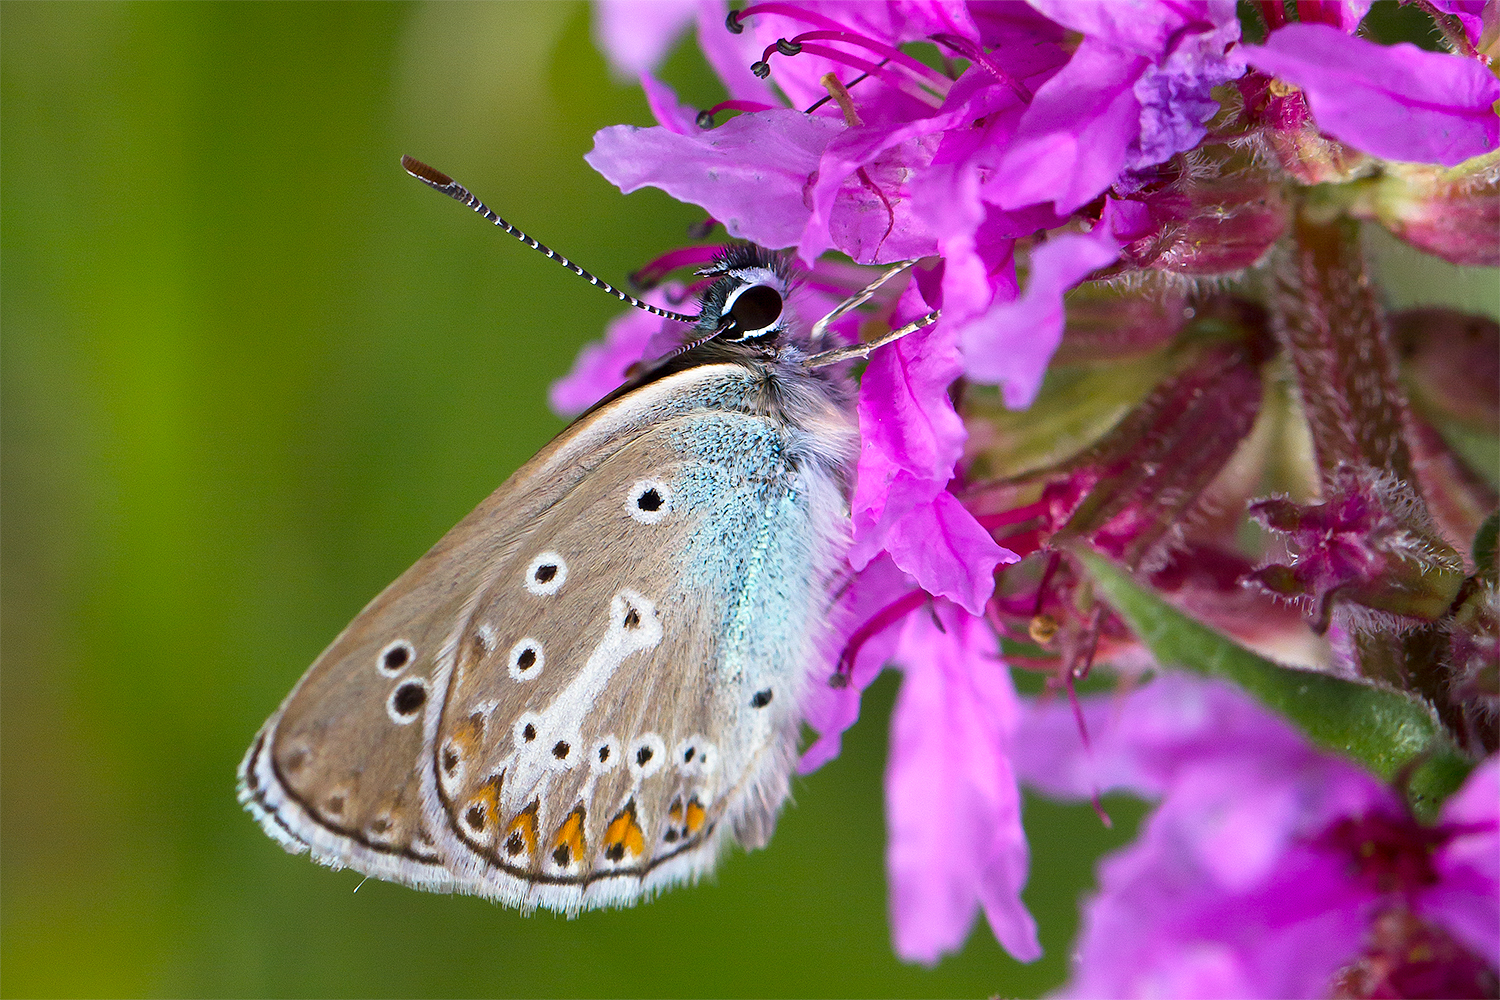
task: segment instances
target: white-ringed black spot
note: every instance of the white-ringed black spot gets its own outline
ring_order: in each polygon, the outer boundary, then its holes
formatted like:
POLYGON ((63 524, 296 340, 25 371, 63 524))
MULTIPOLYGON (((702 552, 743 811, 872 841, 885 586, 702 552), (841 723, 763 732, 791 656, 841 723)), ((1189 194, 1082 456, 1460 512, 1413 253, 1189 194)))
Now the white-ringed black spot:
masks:
POLYGON ((625 509, 631 518, 643 524, 656 524, 666 517, 672 507, 673 494, 671 489, 666 483, 653 479, 644 479, 633 484, 627 495, 625 509))
POLYGON ((763 708, 771 702, 774 692, 770 689, 765 689, 755 693, 750 700, 751 707, 758 709, 763 708))
POLYGON ((593 772, 601 774, 612 770, 616 765, 620 757, 619 744, 612 735, 601 739, 595 740, 587 757, 590 767, 593 772))
POLYGON ((553 756, 559 760, 566 760, 571 752, 571 747, 568 742, 560 740, 553 745, 552 752, 553 756))
POLYGON ((644 779, 654 774, 668 759, 667 749, 660 737, 654 733, 646 733, 633 740, 628 748, 626 760, 632 774, 639 779, 644 779))
POLYGON ((397 685, 392 691, 386 703, 388 715, 397 724, 409 724, 418 718, 427 700, 427 683, 420 679, 409 679, 397 685))
POLYGON ((547 551, 536 556, 529 564, 523 577, 523 584, 530 593, 539 596, 550 596, 558 591, 567 580, 567 564, 557 552, 547 551))
POLYGON ((523 739, 527 742, 531 742, 535 739, 537 734, 535 726, 531 723, 527 723, 522 730, 523 739))
POLYGON ((690 746, 683 752, 683 763, 691 763, 696 754, 696 748, 690 746))
POLYGON ((536 638, 526 637, 517 642, 511 649, 508 659, 508 672, 513 679, 520 681, 533 679, 540 674, 545 664, 545 654, 541 643, 536 638))
POLYGON ((381 673, 389 677, 394 677, 400 674, 413 660, 415 653, 413 646, 407 640, 398 640, 386 646, 379 655, 377 665, 381 673))

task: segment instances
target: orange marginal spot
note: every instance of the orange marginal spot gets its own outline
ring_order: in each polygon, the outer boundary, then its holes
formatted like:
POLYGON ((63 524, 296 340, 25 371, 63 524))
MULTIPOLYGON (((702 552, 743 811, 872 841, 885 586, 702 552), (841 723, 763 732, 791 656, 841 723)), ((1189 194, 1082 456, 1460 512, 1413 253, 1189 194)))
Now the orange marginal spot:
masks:
POLYGON ((572 811, 552 838, 551 859, 560 867, 566 867, 585 856, 585 841, 584 834, 585 808, 580 804, 572 811))
POLYGON ((490 777, 469 800, 463 811, 463 823, 475 836, 486 837, 496 824, 499 810, 499 793, 503 776, 498 774, 490 777))
POLYGON ((686 810, 686 828, 689 835, 695 834, 702 828, 706 818, 706 812, 696 796, 689 799, 686 810))
POLYGON ((539 802, 535 800, 510 821, 500 845, 502 855, 519 861, 523 856, 528 860, 535 855, 538 841, 537 820, 539 802))
POLYGON ((632 799, 611 822, 605 832, 604 839, 604 854, 611 862, 622 862, 627 856, 634 858, 641 856, 645 849, 644 832, 638 822, 635 804, 632 799))

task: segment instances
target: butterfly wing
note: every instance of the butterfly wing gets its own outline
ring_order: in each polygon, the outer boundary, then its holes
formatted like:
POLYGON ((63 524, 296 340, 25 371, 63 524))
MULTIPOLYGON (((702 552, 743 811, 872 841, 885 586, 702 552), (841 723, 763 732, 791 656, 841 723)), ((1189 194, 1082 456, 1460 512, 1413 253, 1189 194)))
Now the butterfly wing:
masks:
POLYGON ((796 731, 799 688, 816 652, 819 615, 845 530, 842 488, 807 451, 806 435, 763 413, 764 380, 738 365, 710 365, 681 372, 639 389, 580 422, 513 477, 362 613, 318 661, 258 737, 242 769, 242 794, 263 825, 291 849, 310 847, 319 860, 422 887, 475 892, 519 905, 565 909, 626 902, 711 866, 726 830, 754 846, 767 836, 785 793, 796 731))

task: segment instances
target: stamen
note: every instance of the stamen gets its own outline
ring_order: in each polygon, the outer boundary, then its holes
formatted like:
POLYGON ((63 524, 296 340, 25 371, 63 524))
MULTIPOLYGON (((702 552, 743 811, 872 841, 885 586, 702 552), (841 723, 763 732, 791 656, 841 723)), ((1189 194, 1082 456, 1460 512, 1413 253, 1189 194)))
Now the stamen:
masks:
POLYGON ((844 42, 865 48, 883 57, 882 66, 887 60, 893 68, 903 71, 919 84, 932 90, 944 97, 952 85, 953 81, 938 74, 929 67, 893 46, 846 30, 821 30, 800 34, 791 40, 779 39, 776 44, 777 51, 784 55, 794 55, 803 50, 803 43, 820 40, 844 42))
POLYGON ((724 245, 683 247, 666 253, 649 262, 629 275, 631 285, 642 290, 653 288, 674 270, 700 265, 711 261, 725 251, 724 245))
MULTIPOLYGON (((1066 676, 1065 683, 1068 698, 1076 723, 1085 754, 1092 759, 1093 751, 1086 724, 1073 680, 1073 672, 1069 671, 1066 676)), ((1107 829, 1113 829, 1112 819, 1104 809, 1099 790, 1096 783, 1091 790, 1090 801, 1103 826, 1107 829)))
POLYGON ((701 129, 709 129, 715 126, 714 118, 722 111, 733 110, 748 112, 754 112, 774 110, 775 106, 755 101, 730 99, 719 103, 709 109, 700 111, 697 116, 696 122, 701 129))
POLYGON ((873 636, 899 620, 929 600, 927 592, 916 590, 905 595, 876 612, 852 634, 840 656, 835 672, 829 679, 829 686, 839 688, 848 686, 854 666, 854 662, 862 646, 873 636))
POLYGON ((1013 77, 1002 68, 987 54, 967 39, 960 36, 944 33, 928 36, 933 40, 948 47, 988 71, 1013 92, 1023 104, 1030 104, 1033 98, 1031 91, 1022 83, 1013 77))
MULTIPOLYGON (((798 52, 822 57, 858 70, 868 75, 880 78, 890 86, 934 108, 941 108, 944 99, 932 91, 924 88, 909 77, 890 72, 881 66, 864 60, 852 55, 821 44, 805 43, 800 46, 798 52)), ((776 45, 766 47, 761 60, 752 64, 751 69, 754 74, 763 79, 769 76, 770 68, 767 60, 774 54, 780 51, 776 45)))
POLYGON ((830 96, 839 106, 844 116, 847 126, 856 127, 862 124, 848 91, 838 80, 835 74, 831 71, 822 77, 820 81, 828 92, 830 96))

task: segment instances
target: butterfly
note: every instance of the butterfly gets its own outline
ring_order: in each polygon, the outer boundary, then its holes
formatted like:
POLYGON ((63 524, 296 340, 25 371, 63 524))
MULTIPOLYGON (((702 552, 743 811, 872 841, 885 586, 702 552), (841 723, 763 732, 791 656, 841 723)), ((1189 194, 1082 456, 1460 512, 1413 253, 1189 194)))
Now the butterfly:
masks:
MULTIPOLYGON (((753 849, 767 842, 788 792, 802 719, 799 707, 816 667, 828 662, 829 616, 850 539, 848 500, 858 442, 848 379, 837 364, 892 339, 814 354, 788 305, 792 282, 786 259, 752 245, 731 246, 702 274, 711 279, 695 316, 658 309, 620 292, 512 228, 443 173, 404 157, 408 170, 627 302, 694 325, 694 340, 578 418, 370 603, 324 651, 256 736, 239 769, 239 800, 287 851, 421 889, 478 894, 529 911, 628 905, 711 870, 729 840, 753 849)), ((834 311, 856 307, 903 264, 834 311)))

